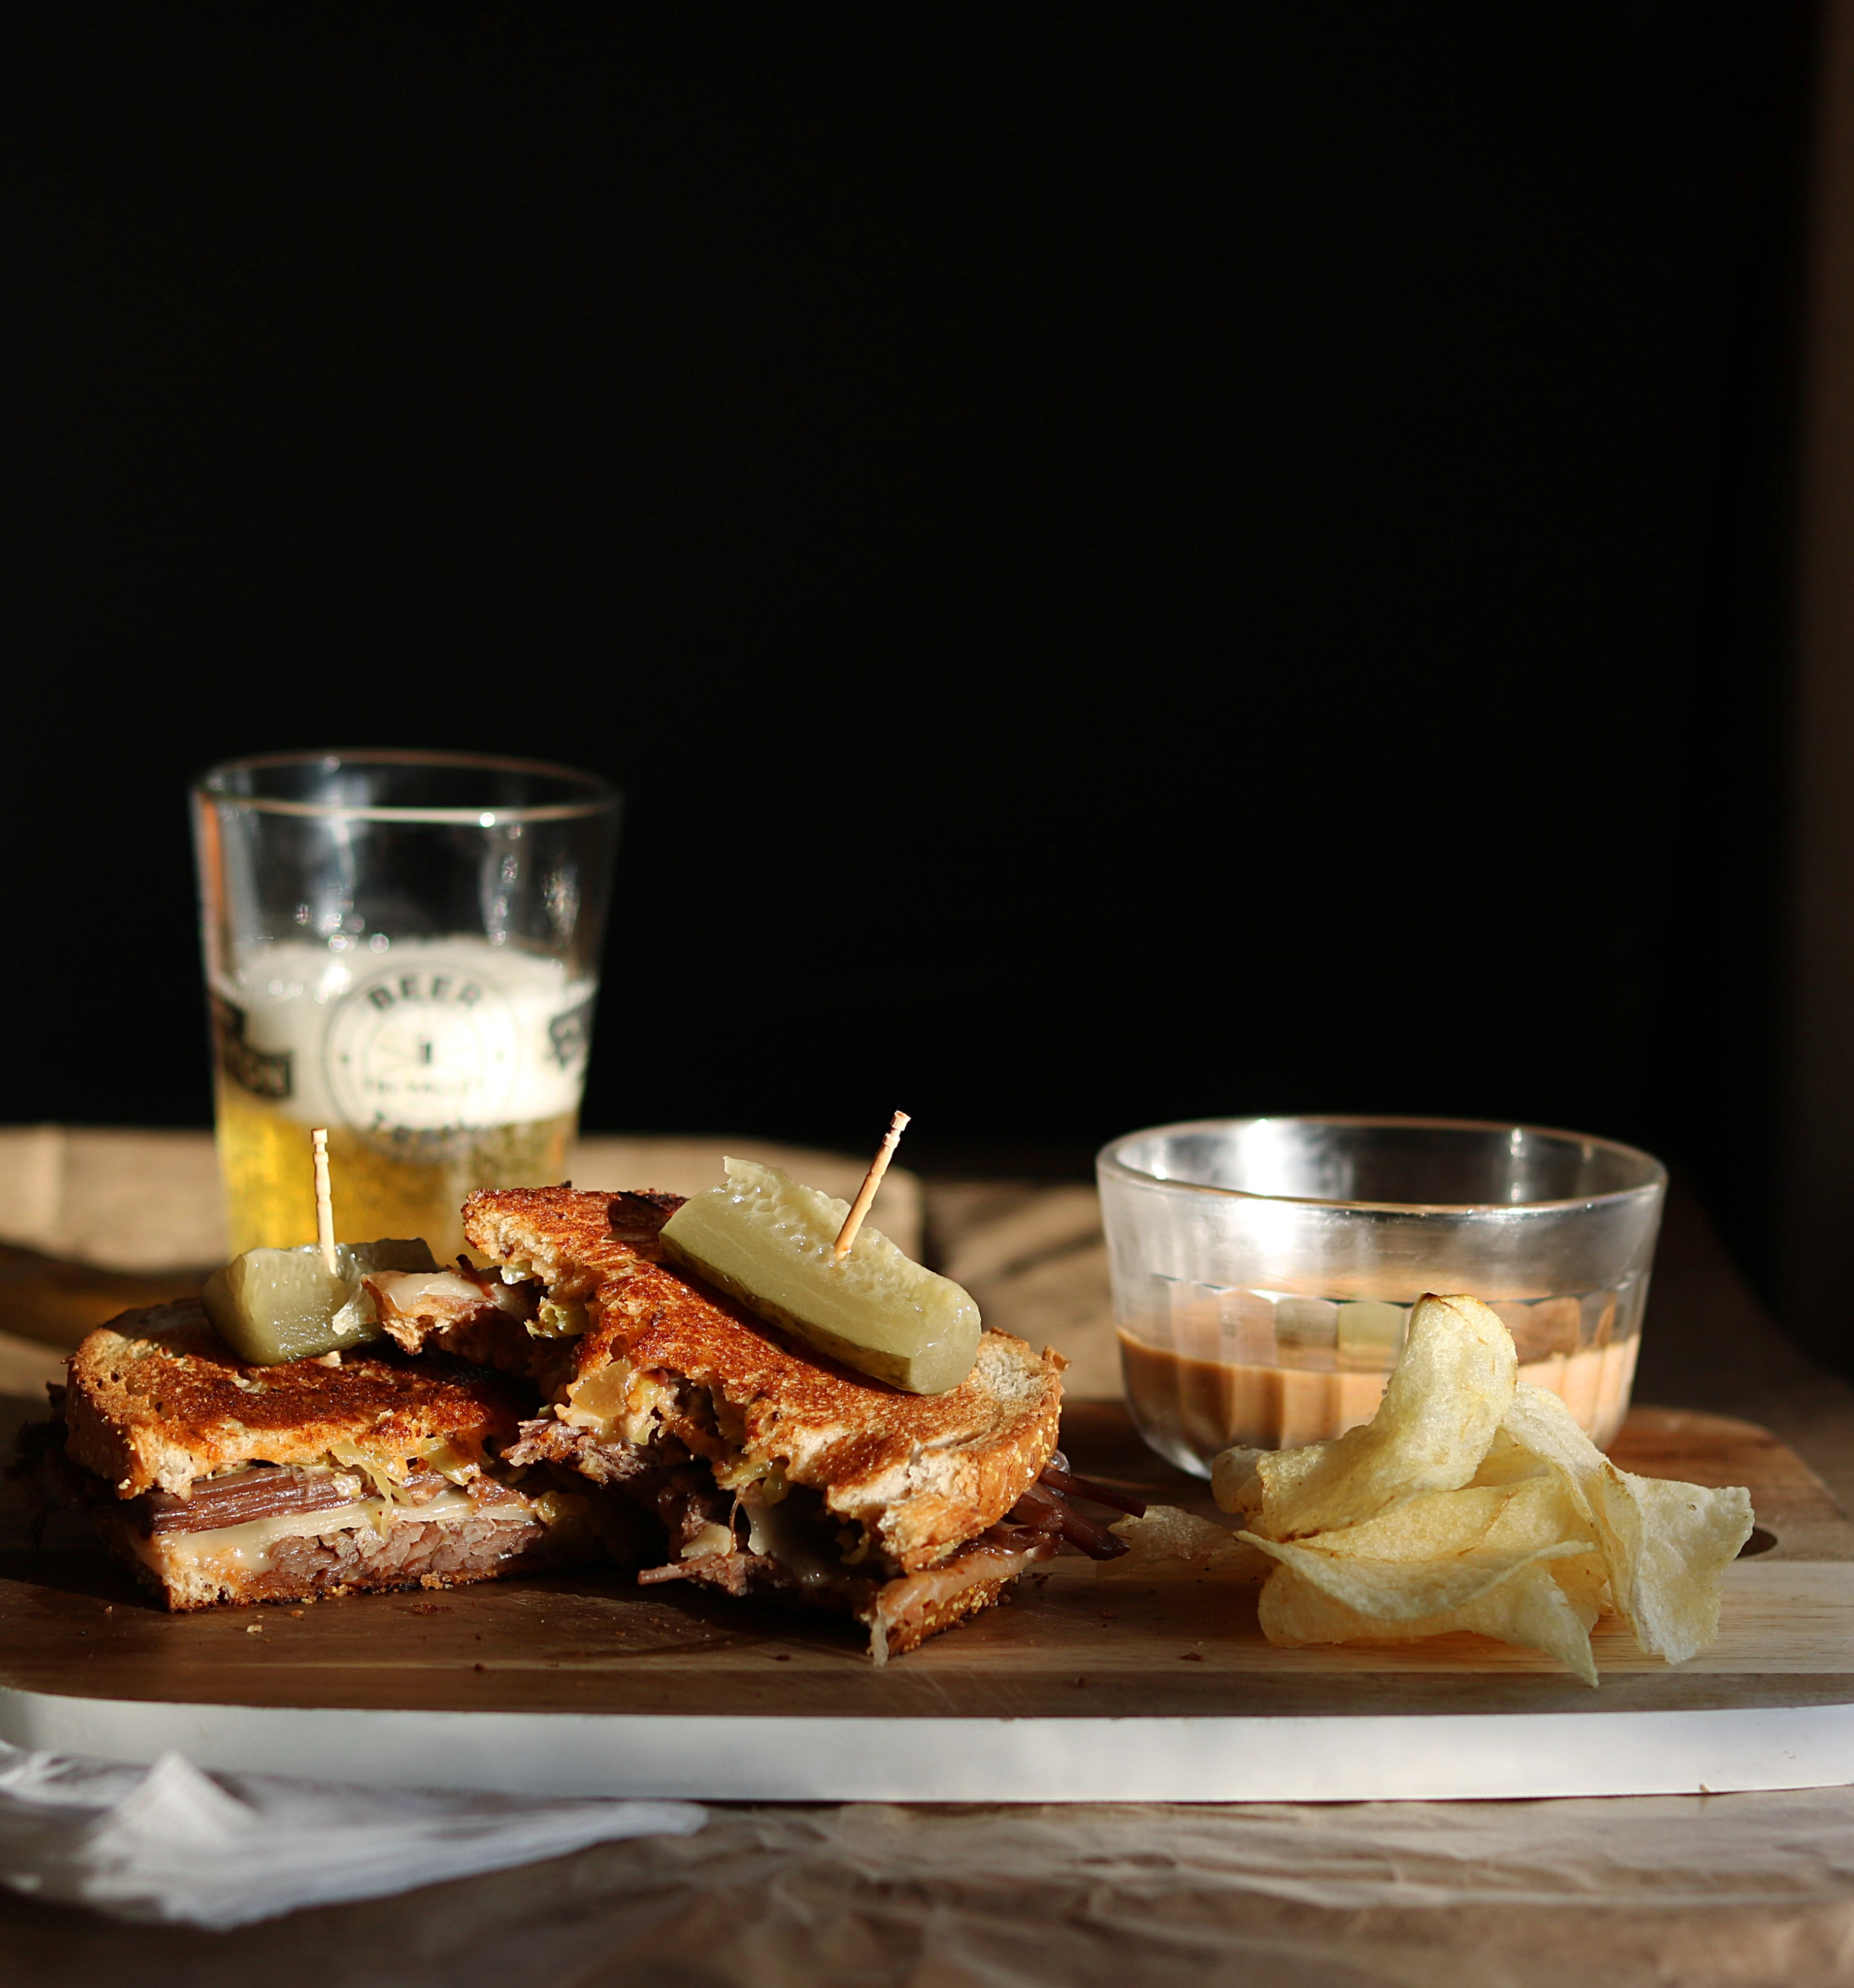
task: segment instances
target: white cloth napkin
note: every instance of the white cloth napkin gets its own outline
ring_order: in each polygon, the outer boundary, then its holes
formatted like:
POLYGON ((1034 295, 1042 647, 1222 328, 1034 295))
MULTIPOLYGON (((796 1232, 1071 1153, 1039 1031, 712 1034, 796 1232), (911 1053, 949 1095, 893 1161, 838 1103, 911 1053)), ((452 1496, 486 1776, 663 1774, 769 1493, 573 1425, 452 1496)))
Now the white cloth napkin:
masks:
POLYGON ((174 1751, 145 1769, 0 1746, 0 1882, 22 1894, 90 1907, 115 1918, 228 1929, 307 1905, 394 1894, 416 1886, 557 1856, 597 1842, 639 1836, 692 1834, 707 1821, 703 1808, 684 1803, 610 1800, 535 1800, 491 1794, 360 1788, 265 1776, 209 1776, 174 1751))

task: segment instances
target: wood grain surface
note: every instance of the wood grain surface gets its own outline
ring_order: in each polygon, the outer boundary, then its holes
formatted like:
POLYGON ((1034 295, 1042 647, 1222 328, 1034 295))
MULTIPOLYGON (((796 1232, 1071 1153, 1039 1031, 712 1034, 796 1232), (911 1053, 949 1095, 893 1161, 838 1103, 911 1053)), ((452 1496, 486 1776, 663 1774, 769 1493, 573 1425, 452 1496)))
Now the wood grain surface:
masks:
MULTIPOLYGON (((348 1597, 292 1611, 275 1605, 168 1616, 94 1550, 77 1544, 0 1551, 0 1685, 127 1699, 316 1707, 925 1717, 1618 1711, 1854 1702, 1854 1529, 1793 1452, 1756 1425, 1714 1415, 1640 1408, 1615 1447, 1618 1462, 1645 1473, 1751 1488, 1759 1530, 1729 1578, 1722 1636, 1713 1649, 1679 1669, 1641 1656, 1619 1625, 1600 1624, 1595 1639, 1602 1685, 1592 1692, 1542 1657, 1464 1635, 1405 1646, 1275 1649, 1259 1635, 1252 1590, 1176 1567, 1140 1577, 1067 1556, 1022 1584, 1013 1602, 879 1670, 849 1631, 829 1621, 672 1587, 640 1591, 621 1574, 593 1573, 440 1592, 348 1597)), ((1118 1404, 1079 1403, 1065 1415, 1064 1444, 1076 1468, 1207 1512, 1207 1489, 1147 1452, 1118 1404)))

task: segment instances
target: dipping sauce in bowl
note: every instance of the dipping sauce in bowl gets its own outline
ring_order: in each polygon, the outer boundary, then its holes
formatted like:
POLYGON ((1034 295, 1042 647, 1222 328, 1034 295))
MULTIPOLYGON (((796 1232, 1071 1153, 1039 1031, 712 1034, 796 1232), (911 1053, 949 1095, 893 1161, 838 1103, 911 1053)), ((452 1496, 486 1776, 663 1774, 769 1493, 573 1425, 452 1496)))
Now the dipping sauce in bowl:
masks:
POLYGON ((1161 1456, 1201 1476, 1231 1444, 1280 1448, 1331 1437, 1372 1417, 1400 1347, 1410 1308, 1424 1293, 1469 1292, 1489 1303, 1514 1333, 1523 1378, 1560 1394, 1599 1445, 1612 1440, 1626 1411, 1667 1176, 1659 1162, 1636 1148, 1574 1134, 1478 1122, 1382 1118, 1297 1117, 1197 1121, 1132 1134, 1103 1149, 1098 1169, 1128 1405, 1143 1436, 1161 1456))

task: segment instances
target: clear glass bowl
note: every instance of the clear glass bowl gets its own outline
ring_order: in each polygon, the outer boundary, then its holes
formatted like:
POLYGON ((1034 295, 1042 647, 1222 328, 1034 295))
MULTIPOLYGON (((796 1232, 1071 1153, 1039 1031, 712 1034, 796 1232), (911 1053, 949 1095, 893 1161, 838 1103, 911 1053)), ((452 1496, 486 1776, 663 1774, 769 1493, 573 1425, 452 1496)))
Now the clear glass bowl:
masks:
POLYGON ((1514 1333, 1524 1378, 1558 1391, 1599 1444, 1611 1441, 1626 1412, 1666 1182, 1662 1165, 1640 1150, 1584 1135, 1509 1124, 1403 1118, 1319 1117, 1192 1121, 1133 1133, 1103 1148, 1097 1165, 1127 1402, 1145 1441, 1170 1462, 1201 1476, 1231 1443, 1279 1448, 1329 1437, 1371 1418, 1397 1356, 1411 1307, 1424 1293, 1471 1293, 1493 1307, 1514 1333))

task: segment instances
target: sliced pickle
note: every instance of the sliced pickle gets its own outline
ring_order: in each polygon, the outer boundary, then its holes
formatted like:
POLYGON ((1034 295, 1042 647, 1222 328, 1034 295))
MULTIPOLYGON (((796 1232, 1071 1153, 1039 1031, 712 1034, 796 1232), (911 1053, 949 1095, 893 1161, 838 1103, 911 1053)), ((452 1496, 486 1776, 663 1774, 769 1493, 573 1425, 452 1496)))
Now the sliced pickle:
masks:
POLYGON ((666 1253, 758 1314, 843 1363, 907 1391, 935 1395, 957 1386, 974 1364, 981 1327, 978 1307, 962 1287, 913 1262, 880 1232, 864 1226, 842 1263, 833 1262, 834 1242, 849 1212, 847 1204, 792 1180, 777 1167, 728 1158, 725 1185, 696 1196, 677 1211, 660 1232, 666 1253))
POLYGON ((366 1273, 380 1271, 433 1272, 437 1268, 427 1246, 420 1239, 384 1239, 370 1243, 337 1246, 340 1275, 330 1275, 318 1246, 250 1250, 214 1273, 201 1293, 204 1306, 218 1334, 241 1359, 252 1365, 269 1365, 305 1359, 347 1348, 381 1335, 375 1304, 360 1280, 366 1273))

